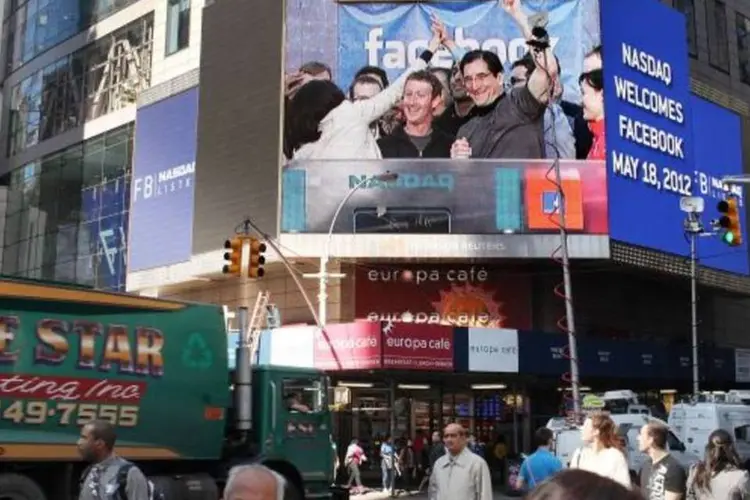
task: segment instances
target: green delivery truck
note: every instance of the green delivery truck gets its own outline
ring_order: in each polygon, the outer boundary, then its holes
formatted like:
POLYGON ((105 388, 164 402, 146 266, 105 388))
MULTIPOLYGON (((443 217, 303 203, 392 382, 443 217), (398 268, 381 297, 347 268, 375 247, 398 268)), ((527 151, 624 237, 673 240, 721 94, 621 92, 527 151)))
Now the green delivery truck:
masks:
POLYGON ((283 474, 303 498, 331 498, 334 453, 331 444, 326 377, 318 371, 272 366, 250 366, 249 349, 237 349, 237 372, 229 372, 227 336, 223 310, 220 306, 184 303, 40 282, 0 278, 0 499, 5 500, 70 500, 76 498, 84 465, 80 460, 76 444, 81 426, 91 419, 106 419, 116 426, 118 435, 116 453, 135 462, 163 493, 167 500, 218 499, 231 466, 258 461, 283 474), (285 404, 292 397, 308 408, 299 412, 285 404))

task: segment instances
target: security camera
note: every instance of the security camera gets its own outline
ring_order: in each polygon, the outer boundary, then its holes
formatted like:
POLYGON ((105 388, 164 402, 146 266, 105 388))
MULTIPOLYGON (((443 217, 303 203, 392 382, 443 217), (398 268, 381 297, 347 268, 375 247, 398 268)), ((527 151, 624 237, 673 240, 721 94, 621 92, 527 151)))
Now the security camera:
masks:
POLYGON ((695 197, 692 196, 688 197, 680 197, 680 208, 682 212, 700 214, 704 212, 705 207, 705 203, 703 197, 695 197))

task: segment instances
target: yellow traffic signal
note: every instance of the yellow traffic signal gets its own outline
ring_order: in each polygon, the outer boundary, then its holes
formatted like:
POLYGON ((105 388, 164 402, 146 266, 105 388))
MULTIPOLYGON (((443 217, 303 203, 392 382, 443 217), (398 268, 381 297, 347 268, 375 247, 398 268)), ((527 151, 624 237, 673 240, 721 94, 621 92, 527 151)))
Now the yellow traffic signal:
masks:
POLYGON ((241 276, 242 240, 240 237, 235 237, 225 241, 224 247, 227 251, 224 255, 224 259, 226 263, 223 267, 222 272, 225 274, 230 274, 236 276, 241 276))
POLYGON ((719 219, 719 225, 722 231, 721 238, 723 242, 731 246, 738 246, 742 244, 742 235, 740 221, 739 202, 736 196, 729 196, 726 200, 719 202, 717 209, 721 215, 719 219))
POLYGON ((250 255, 248 271, 248 276, 251 278, 260 278, 264 276, 265 272, 263 266, 265 263, 265 258, 263 254, 266 250, 266 245, 257 239, 252 237, 250 240, 250 255))

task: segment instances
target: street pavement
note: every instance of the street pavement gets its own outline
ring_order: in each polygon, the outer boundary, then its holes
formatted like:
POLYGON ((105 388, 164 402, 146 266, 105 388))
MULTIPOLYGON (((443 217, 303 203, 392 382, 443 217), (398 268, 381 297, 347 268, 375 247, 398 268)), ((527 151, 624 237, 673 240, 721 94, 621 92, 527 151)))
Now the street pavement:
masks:
MULTIPOLYGON (((354 495, 350 498, 354 500, 383 500, 391 498, 389 494, 381 491, 373 491, 360 495, 354 495)), ((420 493, 413 492, 408 493, 401 492, 396 498, 407 500, 405 499, 416 500, 426 500, 428 495, 424 491, 420 493)), ((494 495, 494 500, 508 500, 515 497, 510 497, 497 492, 494 495)), ((518 496, 514 498, 518 500, 518 496)))

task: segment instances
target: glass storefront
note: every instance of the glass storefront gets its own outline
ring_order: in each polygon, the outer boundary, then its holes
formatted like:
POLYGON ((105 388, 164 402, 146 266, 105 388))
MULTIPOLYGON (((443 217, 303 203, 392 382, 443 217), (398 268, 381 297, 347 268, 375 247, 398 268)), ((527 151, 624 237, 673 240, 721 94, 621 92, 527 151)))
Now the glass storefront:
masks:
POLYGON ((76 52, 62 58, 32 74, 12 88, 10 98, 8 136, 8 155, 13 156, 40 142, 80 126, 87 121, 135 104, 137 93, 150 86, 153 31, 153 14, 141 18, 76 52))
POLYGON ((6 67, 8 72, 12 72, 38 55, 139 0, 11 0, 7 11, 3 31, 6 50, 6 67))
POLYGON ((76 283, 112 290, 124 290, 130 177, 131 173, 134 124, 130 124, 20 167, 10 173, 2 265, 2 273, 7 275, 76 283))
POLYGON ((456 391, 435 384, 419 386, 399 383, 390 388, 384 383, 373 383, 371 387, 351 387, 351 404, 339 410, 339 438, 344 444, 356 436, 367 450, 376 451, 377 444, 389 433, 396 439, 414 438, 419 432, 427 436, 453 422, 460 423, 476 437, 477 441, 490 445, 500 439, 507 443, 509 450, 524 449, 530 438, 529 406, 526 396, 519 391, 508 388, 456 391))

